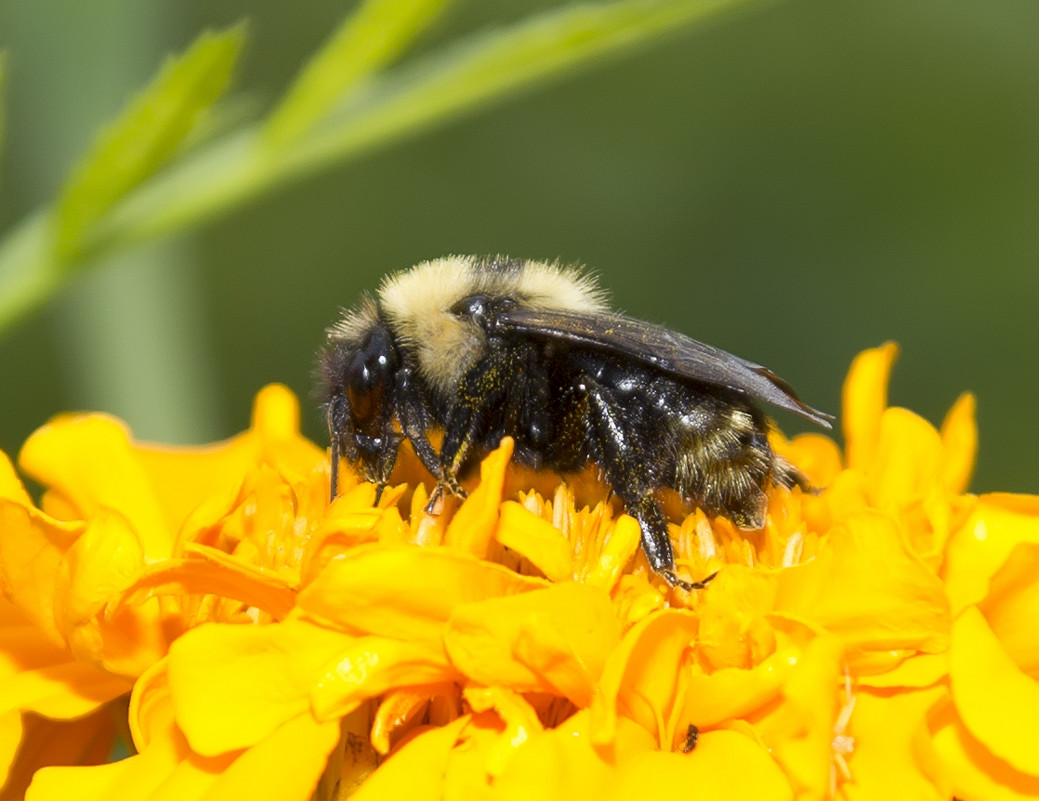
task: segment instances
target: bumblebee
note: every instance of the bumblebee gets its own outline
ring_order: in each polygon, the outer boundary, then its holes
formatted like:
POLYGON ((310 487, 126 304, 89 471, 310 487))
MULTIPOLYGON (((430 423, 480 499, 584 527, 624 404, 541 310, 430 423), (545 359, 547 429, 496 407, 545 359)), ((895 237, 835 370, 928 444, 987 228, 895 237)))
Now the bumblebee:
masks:
POLYGON ((367 296, 328 330, 320 359, 331 444, 333 498, 340 456, 356 466, 381 491, 388 480, 404 437, 437 482, 429 507, 445 492, 465 497, 458 475, 505 436, 513 437, 517 462, 569 474, 592 462, 641 528, 641 544, 651 567, 671 585, 686 588, 705 586, 679 580, 659 492, 669 488, 711 516, 724 515, 744 531, 764 527, 769 486, 811 488, 799 469, 773 451, 768 441, 769 421, 755 402, 763 401, 829 428, 831 417, 804 404, 787 384, 763 367, 667 329, 611 312, 594 280, 583 271, 540 261, 452 256, 424 263, 386 278, 374 298, 367 296), (439 450, 430 440, 431 430, 444 432, 439 450))

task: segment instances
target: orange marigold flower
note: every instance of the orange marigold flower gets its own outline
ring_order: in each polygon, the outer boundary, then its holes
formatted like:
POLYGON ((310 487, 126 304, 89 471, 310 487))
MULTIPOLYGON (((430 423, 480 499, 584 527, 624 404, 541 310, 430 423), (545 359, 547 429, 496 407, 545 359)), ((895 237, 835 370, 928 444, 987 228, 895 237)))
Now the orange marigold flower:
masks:
POLYGON ((0 683, 0 799, 141 797, 285 799, 386 798, 641 798, 684 790, 703 798, 1022 798, 1039 796, 1039 765, 1031 732, 1039 707, 1039 497, 965 494, 977 444, 972 396, 958 399, 940 429, 886 401, 886 387, 897 349, 891 344, 862 353, 854 362, 844 390, 844 451, 820 434, 773 438, 774 447, 801 468, 822 491, 772 489, 765 528, 749 533, 671 501, 676 562, 690 577, 718 574, 705 591, 673 590, 650 569, 639 548, 640 530, 590 472, 566 480, 511 467, 511 440, 487 456, 467 500, 447 499, 439 516, 425 513, 429 490, 408 448, 378 504, 374 487, 344 474, 338 499, 329 504, 327 454, 298 434, 298 404, 285 388, 268 387, 258 395, 249 432, 205 448, 177 449, 137 444, 119 422, 97 415, 58 417, 31 437, 18 459, 21 469, 46 489, 37 506, 4 456, 0 463, 0 683), (105 765, 118 741, 132 754, 105 765))

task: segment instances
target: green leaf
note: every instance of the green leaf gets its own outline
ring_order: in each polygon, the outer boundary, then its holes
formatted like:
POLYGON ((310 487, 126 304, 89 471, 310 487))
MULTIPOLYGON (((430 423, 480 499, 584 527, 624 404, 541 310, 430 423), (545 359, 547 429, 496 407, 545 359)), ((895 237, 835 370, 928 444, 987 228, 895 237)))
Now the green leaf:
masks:
POLYGON ((347 108, 327 115, 311 133, 272 158, 262 145, 262 129, 245 128, 195 154, 135 192, 99 226, 90 249, 102 250, 116 243, 124 246, 188 227, 200 218, 208 219, 285 183, 425 130, 491 101, 500 102, 513 93, 574 73, 604 59, 650 44, 662 35, 767 0, 626 0, 620 2, 573 5, 545 12, 529 20, 478 35, 369 81, 367 91, 357 94, 347 108))
POLYGON ((332 160, 415 133, 461 113, 581 69, 657 40, 663 33, 750 5, 761 4, 762 0, 626 0, 622 2, 576 4, 542 14, 510 27, 487 32, 408 65, 388 76, 357 102, 317 131, 282 161, 285 170, 312 169, 332 160))
POLYGON ((75 256, 83 239, 93 225, 121 196, 157 171, 179 147, 207 110, 226 91, 233 68, 244 42, 244 27, 240 25, 223 32, 203 32, 183 55, 168 60, 147 88, 133 98, 120 115, 101 132, 81 162, 73 171, 58 200, 55 217, 57 254, 64 259, 75 256))
POLYGON ((419 34, 433 22, 448 4, 449 0, 366 0, 339 27, 322 49, 312 57, 269 118, 265 135, 266 146, 276 149, 284 147, 305 133, 334 105, 342 102, 343 98, 365 78, 395 60, 419 34))
MULTIPOLYGON (((344 105, 341 84, 334 105, 304 134, 274 154, 268 144, 263 124, 245 125, 199 147, 135 189, 106 214, 107 206, 150 171, 138 168, 130 180, 119 167, 119 148, 112 144, 103 149, 118 180, 118 192, 108 188, 108 169, 93 168, 95 190, 69 188, 59 212, 68 217, 69 195, 83 194, 93 204, 102 192, 105 202, 61 227, 75 226, 64 238, 76 246, 63 260, 50 241, 55 227, 53 209, 45 209, 19 223, 0 243, 0 332, 53 295, 68 277, 68 258, 100 260, 124 248, 184 230, 234 209, 291 181, 374 150, 400 138, 415 135, 486 104, 586 68, 605 59, 650 44, 669 32, 707 22, 719 15, 772 0, 619 0, 566 6, 501 29, 482 33, 414 62, 355 83, 344 105)), ((319 106, 316 94, 300 106, 312 115, 319 106)))

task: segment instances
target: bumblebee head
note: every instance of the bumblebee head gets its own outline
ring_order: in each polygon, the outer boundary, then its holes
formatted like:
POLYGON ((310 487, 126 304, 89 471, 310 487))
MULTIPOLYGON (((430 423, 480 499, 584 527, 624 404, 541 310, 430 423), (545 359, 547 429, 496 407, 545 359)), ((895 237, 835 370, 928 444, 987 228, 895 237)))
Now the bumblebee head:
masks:
POLYGON ((402 437, 394 426, 395 410, 394 401, 396 376, 400 361, 390 330, 366 307, 355 315, 349 315, 338 325, 329 330, 327 344, 321 355, 321 368, 327 391, 327 417, 332 447, 332 497, 336 491, 338 459, 340 455, 359 467, 365 478, 381 488, 388 481, 402 437))

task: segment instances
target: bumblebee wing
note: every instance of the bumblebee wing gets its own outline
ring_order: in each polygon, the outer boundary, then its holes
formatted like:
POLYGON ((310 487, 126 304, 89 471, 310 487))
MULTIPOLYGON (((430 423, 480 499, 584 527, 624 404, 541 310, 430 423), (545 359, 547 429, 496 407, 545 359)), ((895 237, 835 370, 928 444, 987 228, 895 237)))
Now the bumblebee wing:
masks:
POLYGON ((766 368, 663 327, 615 314, 587 313, 515 306, 502 311, 496 320, 496 331, 520 333, 532 337, 563 341, 628 357, 678 377, 731 389, 795 413, 829 429, 832 416, 804 404, 788 384, 766 368))

